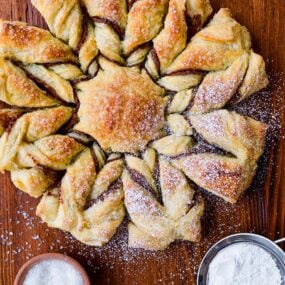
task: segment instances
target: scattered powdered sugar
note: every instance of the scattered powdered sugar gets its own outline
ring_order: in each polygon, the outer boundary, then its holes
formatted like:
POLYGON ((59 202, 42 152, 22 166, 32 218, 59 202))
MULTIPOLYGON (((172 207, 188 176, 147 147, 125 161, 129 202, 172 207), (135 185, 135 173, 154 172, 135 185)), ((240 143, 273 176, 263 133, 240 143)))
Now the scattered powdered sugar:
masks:
POLYGON ((44 260, 33 266, 28 272, 24 280, 23 285, 61 285, 65 284, 72 285, 84 285, 82 277, 80 274, 73 266, 62 260, 51 259, 49 260, 44 260))
POLYGON ((210 264, 208 276, 208 285, 225 285, 223 284, 232 285, 281 285, 281 275, 276 263, 271 255, 267 251, 260 247, 251 243, 245 242, 241 242, 228 246, 220 251, 214 258, 210 264))

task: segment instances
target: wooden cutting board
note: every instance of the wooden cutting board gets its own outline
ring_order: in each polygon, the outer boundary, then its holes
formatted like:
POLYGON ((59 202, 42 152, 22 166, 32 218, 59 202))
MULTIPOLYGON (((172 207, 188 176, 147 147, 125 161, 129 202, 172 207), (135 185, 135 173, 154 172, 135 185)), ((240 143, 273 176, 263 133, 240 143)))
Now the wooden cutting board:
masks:
MULTIPOLYGON (((260 163, 257 175, 251 188, 237 204, 232 206, 206 193, 207 211, 203 222, 204 226, 204 240, 198 244, 193 244, 185 242, 177 242, 171 245, 166 251, 154 253, 137 250, 128 250, 126 246, 127 240, 125 226, 123 225, 114 239, 106 246, 100 249, 83 245, 73 240, 69 235, 57 230, 47 228, 34 214, 38 201, 15 189, 9 179, 9 174, 0 175, 0 285, 12 285, 17 272, 25 261, 35 255, 47 252, 58 252, 65 253, 79 260, 85 267, 90 275, 93 284, 124 284, 128 285, 137 284, 141 285, 164 284, 194 284, 198 265, 206 251, 214 242, 227 235, 239 232, 252 232, 264 235, 273 240, 285 236, 285 147, 284 132, 285 122, 284 118, 285 94, 284 90, 285 76, 285 0, 211 0, 216 12, 220 7, 229 7, 237 20, 242 24, 246 25, 251 32, 254 50, 263 55, 267 62, 267 69, 271 77, 271 83, 269 88, 236 108, 240 112, 271 123, 266 152, 260 163)), ((12 20, 21 20, 42 27, 46 27, 42 18, 32 6, 29 0, 0 0, 0 18, 12 20)))

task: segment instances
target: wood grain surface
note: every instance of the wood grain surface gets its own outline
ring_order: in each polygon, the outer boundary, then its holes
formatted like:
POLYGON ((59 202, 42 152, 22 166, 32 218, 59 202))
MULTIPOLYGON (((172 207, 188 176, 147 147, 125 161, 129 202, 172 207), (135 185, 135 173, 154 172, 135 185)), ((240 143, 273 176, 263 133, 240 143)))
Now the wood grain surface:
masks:
MULTIPOLYGON (((207 250, 214 242, 227 235, 239 232, 252 232, 264 235, 273 240, 285 236, 285 142, 284 138, 285 116, 284 106, 285 106, 284 78, 285 66, 285 0, 211 0, 216 12, 220 7, 229 7, 237 20, 248 27, 251 33, 254 49, 263 55, 267 63, 267 69, 271 79, 270 85, 267 90, 256 95, 251 99, 235 108, 240 112, 260 119, 270 124, 266 151, 260 162, 258 173, 251 187, 236 205, 232 206, 204 192, 207 202, 207 211, 203 222, 204 228, 204 240, 198 244, 193 244, 185 242, 174 242, 167 251, 154 253, 141 250, 131 250, 126 247, 127 239, 125 225, 119 228, 119 232, 108 245, 100 249, 83 245, 72 239, 70 235, 57 230, 47 228, 34 214, 38 201, 15 189, 9 179, 9 174, 0 175, 0 284, 11 285, 17 272, 24 262, 33 256, 47 252, 58 252, 65 253, 77 259, 87 269, 93 284, 137 284, 141 285, 164 284, 194 284, 198 265, 207 250)), ((0 17, 5 19, 20 20, 42 27, 46 27, 42 18, 32 6, 29 0, 0 0, 0 17)))

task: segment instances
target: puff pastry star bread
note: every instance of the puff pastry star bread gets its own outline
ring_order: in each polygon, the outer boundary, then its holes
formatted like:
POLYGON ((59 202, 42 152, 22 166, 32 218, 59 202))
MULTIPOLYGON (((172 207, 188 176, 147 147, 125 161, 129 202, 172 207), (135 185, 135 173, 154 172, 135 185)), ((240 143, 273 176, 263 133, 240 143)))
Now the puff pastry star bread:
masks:
POLYGON ((202 237, 201 218, 207 205, 204 201, 202 188, 228 202, 235 203, 251 184, 256 172, 258 161, 264 150, 267 124, 235 112, 235 105, 268 85, 264 59, 252 50, 250 34, 247 29, 234 19, 229 9, 224 8, 214 13, 209 0, 31 0, 46 21, 49 31, 20 22, 0 20, 0 100, 3 107, 0 111, 0 171, 10 171, 12 181, 17 188, 33 197, 42 197, 35 213, 49 226, 67 231, 83 243, 94 246, 103 246, 115 235, 123 220, 128 219, 128 242, 130 247, 162 251, 177 239, 198 243, 202 237))

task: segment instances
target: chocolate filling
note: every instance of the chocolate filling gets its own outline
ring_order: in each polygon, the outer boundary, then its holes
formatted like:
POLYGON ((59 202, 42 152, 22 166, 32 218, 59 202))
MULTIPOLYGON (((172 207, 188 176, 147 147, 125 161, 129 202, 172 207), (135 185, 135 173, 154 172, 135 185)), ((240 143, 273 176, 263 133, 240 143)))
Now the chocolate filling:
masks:
POLYGON ((202 25, 202 20, 201 15, 195 15, 191 17, 186 13, 185 13, 186 15, 185 16, 188 28, 187 33, 187 42, 189 42, 194 35, 201 29, 202 25))
POLYGON ((82 31, 81 37, 75 49, 76 52, 79 53, 87 37, 88 27, 87 28, 86 14, 83 18, 83 22, 82 31))
POLYGON ((151 53, 151 56, 154 62, 156 68, 159 74, 160 72, 160 61, 157 54, 156 50, 153 48, 150 53, 151 53))
POLYGON ((37 166, 36 167, 42 171, 45 175, 57 175, 61 172, 64 172, 62 171, 55 171, 52 169, 46 166, 41 164, 37 164, 37 166))
POLYGON ((115 22, 108 19, 96 16, 93 16, 92 18, 95 23, 103 23, 109 25, 119 36, 122 41, 124 37, 124 30, 116 23, 115 22))
POLYGON ((158 202, 162 204, 163 206, 163 201, 161 188, 160 181, 160 168, 158 155, 156 155, 155 164, 153 172, 154 179, 156 183, 158 191, 158 196, 157 194, 158 200, 158 202))
POLYGON ((149 48, 151 47, 151 43, 149 42, 145 42, 147 43, 144 43, 135 47, 128 56, 129 57, 134 53, 140 49, 143 49, 149 47, 149 48))
POLYGON ((106 164, 107 163, 108 163, 122 159, 122 156, 121 155, 116 157, 109 159, 111 158, 107 158, 106 164))
POLYGON ((97 203, 101 201, 104 201, 106 197, 112 193, 113 193, 119 190, 122 186, 122 182, 120 178, 113 182, 108 186, 107 190, 94 199, 92 199, 88 202, 86 204, 84 207, 84 210, 86 210, 88 209, 97 203))
POLYGON ((197 147, 192 148, 189 152, 193 151, 193 153, 191 154, 198 153, 213 153, 228 156, 232 156, 232 154, 210 143, 206 140, 194 129, 193 130, 193 136, 198 143, 197 150, 194 149, 197 147))
POLYGON ((79 122, 78 111, 80 106, 80 102, 76 91, 73 87, 74 98, 75 104, 75 108, 73 108, 73 112, 71 118, 60 128, 59 133, 66 133, 71 129, 75 126, 74 125, 78 123, 79 122))
POLYGON ((48 84, 42 80, 36 77, 30 73, 26 70, 20 67, 25 73, 28 78, 35 82, 38 87, 43 90, 46 91, 48 96, 52 97, 58 101, 62 103, 62 105, 67 105, 68 103, 62 100, 62 99, 57 93, 55 89, 48 84))
MULTIPOLYGON (((89 75, 86 75, 82 76, 76 79, 70 81, 72 85, 75 85, 81 82, 86 81, 87 81, 93 78, 93 77, 89 75)), ((93 61, 90 63, 91 64, 93 61)))
POLYGON ((69 136, 77 141, 81 144, 88 146, 94 141, 93 137, 80 131, 76 130, 71 130, 71 132, 67 134, 69 135, 69 136), (74 136, 70 135, 73 133, 78 134, 78 136, 74 136), (84 138, 81 139, 80 136, 84 138))
POLYGON ((238 102, 242 96, 238 91, 231 97, 231 99, 227 102, 226 106, 228 106, 238 103, 238 102))
POLYGON ((186 70, 180 70, 174 71, 170 73, 165 74, 168 76, 172 76, 187 75, 193 74, 194 75, 200 75, 202 76, 206 74, 207 72, 200 70, 188 69, 184 69, 186 70))
POLYGON ((16 114, 8 118, 0 118, 1 123, 5 130, 5 132, 10 133, 14 125, 19 118, 23 115, 25 114, 23 113, 18 113, 20 114, 16 114))
MULTIPOLYGON (((80 67, 80 65, 74 62, 70 61, 65 61, 67 62, 62 61, 60 62, 46 63, 40 64, 47 68, 49 68, 57 65, 64 64, 69 64, 73 65, 77 67, 80 67)), ((20 62, 19 65, 21 64, 20 62)))
POLYGON ((136 2, 139 0, 129 0, 128 3, 128 11, 130 11, 132 7, 135 3, 136 2))
POLYGON ((216 154, 220 155, 233 157, 234 156, 230 153, 208 142, 199 134, 194 130, 193 131, 193 136, 198 143, 197 145, 191 148, 188 152, 179 154, 178 155, 170 156, 172 160, 173 159, 178 159, 184 157, 190 156, 195 154, 210 153, 216 154))
POLYGON ((143 188, 153 195, 157 200, 158 196, 157 194, 154 190, 150 185, 146 179, 141 173, 134 169, 127 167, 127 169, 132 179, 133 180, 143 188))

